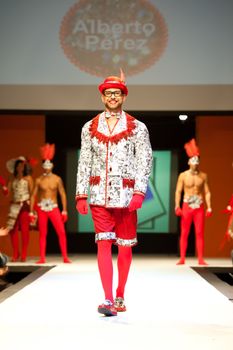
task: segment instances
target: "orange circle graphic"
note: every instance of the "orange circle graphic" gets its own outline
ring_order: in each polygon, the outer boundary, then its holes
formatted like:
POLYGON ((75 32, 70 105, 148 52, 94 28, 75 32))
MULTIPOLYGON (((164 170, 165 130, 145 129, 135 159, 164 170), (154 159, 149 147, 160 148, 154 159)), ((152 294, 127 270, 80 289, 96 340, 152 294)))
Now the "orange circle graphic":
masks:
POLYGON ((60 29, 60 42, 64 52, 68 59, 76 66, 80 69, 92 75, 104 77, 110 73, 118 75, 119 71, 119 67, 123 69, 127 76, 131 76, 141 72, 147 69, 160 59, 167 45, 168 37, 168 31, 166 23, 160 12, 148 0, 135 0, 131 1, 121 0, 94 0, 90 1, 84 0, 80 0, 78 3, 72 6, 63 18, 60 29))

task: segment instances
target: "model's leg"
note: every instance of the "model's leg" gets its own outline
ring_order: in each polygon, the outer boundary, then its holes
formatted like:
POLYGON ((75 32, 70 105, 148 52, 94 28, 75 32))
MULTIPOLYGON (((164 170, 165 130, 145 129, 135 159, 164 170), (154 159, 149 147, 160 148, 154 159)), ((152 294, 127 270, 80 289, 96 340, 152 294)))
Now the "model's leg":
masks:
POLYGON ((47 228, 48 218, 47 213, 43 211, 40 209, 37 210, 38 216, 38 220, 39 236, 40 254, 40 260, 36 263, 45 263, 46 245, 47 228))
POLYGON ((61 251, 63 257, 63 261, 64 263, 68 263, 72 262, 68 259, 67 252, 67 242, 65 229, 64 224, 61 217, 61 214, 58 208, 54 208, 50 213, 49 211, 49 218, 51 221, 54 227, 56 232, 59 239, 59 243, 61 251))
POLYGON ((180 259, 176 265, 185 264, 186 250, 187 250, 188 238, 191 225, 192 221, 192 213, 193 209, 189 208, 187 204, 185 203, 183 203, 182 211, 181 224, 181 234, 179 243, 180 247, 180 259))
POLYGON ((109 301, 113 302, 113 290, 112 292, 113 286, 113 273, 112 252, 112 241, 101 240, 97 242, 97 249, 98 247, 97 255, 98 267, 104 292, 106 301, 107 300, 111 300, 109 301))
POLYGON ((19 258, 19 250, 18 233, 18 220, 17 220, 14 227, 10 232, 11 244, 12 244, 13 252, 11 261, 14 262, 19 258))
POLYGON ((29 218, 28 211, 23 210, 20 214, 20 215, 19 219, 22 236, 22 245, 21 260, 22 262, 26 261, 27 256, 27 252, 29 241, 29 234, 30 236, 29 229, 29 218))
POLYGON ((207 265, 203 258, 204 254, 204 229, 205 217, 204 208, 203 206, 200 208, 195 210, 194 219, 195 230, 196 240, 196 246, 198 258, 198 263, 202 265, 207 265))
POLYGON ((117 261, 118 271, 118 286, 116 292, 116 297, 119 297, 124 298, 124 293, 129 271, 132 260, 132 247, 118 246, 118 257, 117 261))

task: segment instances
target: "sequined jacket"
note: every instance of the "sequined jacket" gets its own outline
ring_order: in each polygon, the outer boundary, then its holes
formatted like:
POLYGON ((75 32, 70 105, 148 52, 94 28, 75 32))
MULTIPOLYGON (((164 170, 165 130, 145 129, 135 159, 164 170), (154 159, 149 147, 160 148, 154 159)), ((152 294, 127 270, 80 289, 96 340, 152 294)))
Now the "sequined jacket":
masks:
POLYGON ((152 165, 152 151, 148 131, 146 125, 123 111, 112 132, 110 132, 104 113, 98 115, 83 126, 81 138, 81 148, 78 166, 77 175, 76 198, 88 198, 88 190, 90 190, 90 204, 112 208, 122 208, 128 206, 134 192, 146 193, 147 187, 152 165))

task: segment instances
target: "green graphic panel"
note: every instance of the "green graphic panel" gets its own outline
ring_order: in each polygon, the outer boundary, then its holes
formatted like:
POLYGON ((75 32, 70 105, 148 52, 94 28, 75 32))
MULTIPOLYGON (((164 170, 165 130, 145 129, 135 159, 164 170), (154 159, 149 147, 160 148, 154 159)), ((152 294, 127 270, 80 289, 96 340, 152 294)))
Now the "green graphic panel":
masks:
POLYGON ((171 155, 171 151, 153 151, 153 167, 151 176, 149 181, 148 188, 144 202, 142 208, 138 212, 138 232, 161 233, 165 233, 169 232, 169 201, 170 197, 171 155))

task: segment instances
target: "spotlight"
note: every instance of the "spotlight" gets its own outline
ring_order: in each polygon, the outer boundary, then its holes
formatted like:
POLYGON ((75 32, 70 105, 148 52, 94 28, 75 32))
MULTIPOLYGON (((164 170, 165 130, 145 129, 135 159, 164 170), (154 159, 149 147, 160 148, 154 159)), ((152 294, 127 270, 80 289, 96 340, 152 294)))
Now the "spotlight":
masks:
POLYGON ((184 121, 188 119, 188 116, 186 115, 179 115, 179 119, 182 121, 184 121))

